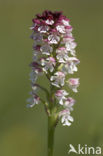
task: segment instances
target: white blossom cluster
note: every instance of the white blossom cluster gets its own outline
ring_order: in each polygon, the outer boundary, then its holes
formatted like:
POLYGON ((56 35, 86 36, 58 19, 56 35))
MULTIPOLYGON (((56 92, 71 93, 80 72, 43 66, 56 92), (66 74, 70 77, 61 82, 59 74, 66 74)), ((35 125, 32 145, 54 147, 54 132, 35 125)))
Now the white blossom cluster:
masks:
POLYGON ((48 79, 53 91, 51 92, 50 93, 50 97, 53 97, 50 102, 55 102, 56 106, 60 108, 58 112, 58 117, 62 119, 61 120, 62 123, 65 127, 65 125, 70 126, 73 121, 73 117, 71 117, 71 111, 73 110, 73 106, 75 102, 75 100, 71 97, 70 97, 68 92, 66 88, 70 88, 73 92, 77 93, 77 88, 79 85, 79 78, 72 78, 72 74, 73 74, 78 71, 77 66, 80 62, 77 58, 75 49, 77 45, 74 40, 74 38, 72 34, 72 27, 68 18, 67 18, 60 12, 58 12, 44 11, 42 15, 38 14, 33 20, 33 24, 31 28, 32 32, 33 30, 31 37, 34 41, 33 46, 33 60, 31 64, 32 70, 30 74, 30 78, 32 86, 32 93, 31 91, 32 97, 27 101, 31 104, 28 104, 29 107, 33 107, 34 105, 39 103, 41 100, 41 96, 40 98, 37 94, 37 89, 42 87, 36 84, 38 77, 43 75, 44 74, 46 75, 47 79, 48 79))

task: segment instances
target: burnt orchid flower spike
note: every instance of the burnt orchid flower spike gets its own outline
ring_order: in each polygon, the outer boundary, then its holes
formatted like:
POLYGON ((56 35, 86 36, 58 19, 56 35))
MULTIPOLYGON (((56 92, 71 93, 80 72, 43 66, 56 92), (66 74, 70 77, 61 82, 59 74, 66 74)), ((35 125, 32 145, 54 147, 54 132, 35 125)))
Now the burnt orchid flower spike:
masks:
POLYGON ((32 33, 31 37, 33 40, 33 54, 32 63, 30 64, 31 70, 30 76, 32 91, 30 92, 31 96, 28 100, 27 99, 28 103, 27 105, 28 107, 32 107, 40 103, 43 103, 48 117, 48 156, 52 156, 53 154, 53 148, 54 132, 55 128, 58 123, 59 119, 60 120, 63 126, 70 126, 71 124, 74 120, 72 116, 71 117, 71 112, 73 109, 73 105, 75 104, 75 100, 71 97, 69 95, 68 89, 69 91, 69 89, 75 93, 79 92, 78 91, 77 89, 80 83, 79 82, 79 78, 72 78, 71 75, 78 71, 77 65, 81 62, 76 57, 76 53, 75 49, 77 45, 74 40, 74 38, 72 34, 72 27, 70 24, 70 20, 60 12, 55 12, 47 11, 47 10, 42 13, 42 15, 38 14, 35 16, 37 17, 32 20, 33 23, 31 27, 32 33), (44 74, 47 78, 47 81, 49 81, 50 89, 49 91, 44 87, 37 84, 38 77, 42 77, 44 74), (39 96, 38 94, 38 90, 43 90, 45 93, 47 98, 46 101, 39 96))

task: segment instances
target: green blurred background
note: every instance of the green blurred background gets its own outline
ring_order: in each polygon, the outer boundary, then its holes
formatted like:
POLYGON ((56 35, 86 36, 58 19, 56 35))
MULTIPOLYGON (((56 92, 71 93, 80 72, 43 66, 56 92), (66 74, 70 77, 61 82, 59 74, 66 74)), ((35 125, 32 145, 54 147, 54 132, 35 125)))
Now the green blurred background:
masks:
POLYGON ((65 15, 71 19, 71 23, 74 28, 73 32, 75 37, 78 44, 77 51, 77 55, 81 62, 79 66, 79 71, 77 75, 80 77, 81 84, 79 88, 79 93, 75 97, 77 101, 74 110, 72 114, 74 116, 75 120, 71 127, 63 127, 60 123, 56 129, 55 138, 55 147, 54 156, 67 156, 68 149, 70 143, 76 147, 78 143, 82 145, 86 144, 89 146, 103 146, 103 0, 51 0, 53 1, 45 0, 0 0, 0 156, 46 156, 47 134, 47 117, 45 113, 42 105, 36 106, 32 109, 27 109, 25 100, 29 97, 28 93, 30 89, 29 75, 30 69, 27 65, 31 62, 32 54, 32 41, 29 37, 32 32, 28 28, 32 25, 31 21, 35 14, 39 13, 46 9, 52 10, 63 11, 65 15))

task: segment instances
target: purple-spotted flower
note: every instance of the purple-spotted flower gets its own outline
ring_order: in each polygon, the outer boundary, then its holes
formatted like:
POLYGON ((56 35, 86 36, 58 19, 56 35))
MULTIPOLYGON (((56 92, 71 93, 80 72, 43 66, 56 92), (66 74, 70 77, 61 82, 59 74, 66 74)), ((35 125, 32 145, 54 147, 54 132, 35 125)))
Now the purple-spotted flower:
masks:
POLYGON ((75 100, 71 97, 69 97, 65 100, 64 104, 64 107, 70 110, 71 112, 73 109, 73 105, 75 104, 75 100))
POLYGON ((73 73, 78 71, 78 69, 76 65, 80 63, 80 61, 75 57, 67 57, 64 65, 64 71, 65 69, 67 73, 68 72, 70 74, 75 74, 73 73))
POLYGON ((41 64, 43 67, 43 72, 44 70, 47 74, 48 70, 51 72, 53 72, 54 68, 55 68, 56 62, 55 58, 51 57, 46 58, 48 59, 42 58, 41 59, 41 64))
POLYGON ((63 125, 64 126, 70 126, 72 124, 70 123, 74 121, 74 120, 72 116, 70 114, 70 110, 69 109, 66 109, 62 110, 59 114, 59 115, 61 118, 61 122, 63 125))
POLYGON ((56 57, 58 60, 58 62, 63 63, 65 63, 65 61, 68 57, 68 52, 65 47, 61 47, 57 49, 56 52, 57 56, 56 57))
POLYGON ((65 78, 65 74, 62 72, 59 71, 55 73, 54 76, 51 76, 50 80, 53 81, 52 84, 53 85, 57 87, 64 86, 65 82, 64 83, 65 78))
MULTIPOLYGON (((77 92, 77 88, 79 85, 79 78, 70 78, 69 76, 74 73, 78 71, 77 65, 81 62, 76 57, 76 51, 75 49, 77 45, 73 36, 72 32, 73 28, 70 24, 70 20, 60 12, 58 12, 44 11, 41 15, 37 14, 35 18, 34 17, 32 21, 33 23, 30 29, 32 30, 32 35, 30 36, 33 41, 33 53, 32 62, 30 66, 32 70, 30 74, 30 78, 32 87, 31 97, 28 101, 29 105, 26 106, 31 107, 32 107, 37 104, 42 103, 44 104, 48 117, 55 119, 55 126, 57 123, 58 119, 61 119, 61 123, 65 126, 65 125, 70 126, 73 121, 73 119, 71 116, 71 112, 75 103, 75 100, 71 97, 67 96, 69 95, 69 89, 73 91, 73 92, 77 92), (46 84, 40 85, 38 83, 38 77, 40 81, 41 76, 46 76, 48 83, 49 81, 49 89, 47 89, 46 84), (42 99, 42 98, 43 97, 39 96, 38 89, 44 91, 46 95, 46 100, 42 99)), ((42 84, 43 82, 39 83, 42 84)))
POLYGON ((58 100, 59 104, 63 105, 65 100, 66 100, 66 96, 69 94, 64 90, 57 90, 55 94, 56 99, 58 100))
POLYGON ((43 45, 42 45, 40 49, 40 50, 42 53, 42 54, 46 55, 50 55, 52 53, 53 49, 48 43, 43 45))
POLYGON ((35 95, 32 95, 34 96, 28 99, 27 100, 28 103, 31 103, 26 105, 28 106, 26 107, 32 107, 36 105, 37 104, 39 104, 40 100, 39 96, 35 95))
POLYGON ((79 85, 79 78, 70 78, 67 82, 69 86, 73 91, 74 92, 78 92, 77 89, 77 88, 79 85))

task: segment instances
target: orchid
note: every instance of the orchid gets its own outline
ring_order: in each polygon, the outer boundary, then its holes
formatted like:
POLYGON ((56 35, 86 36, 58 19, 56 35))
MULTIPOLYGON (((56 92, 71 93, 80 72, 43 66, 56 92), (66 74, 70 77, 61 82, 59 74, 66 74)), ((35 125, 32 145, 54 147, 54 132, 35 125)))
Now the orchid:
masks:
POLYGON ((74 92, 78 92, 77 89, 77 88, 79 85, 79 78, 70 78, 67 82, 69 86, 73 91, 74 92))
POLYGON ((36 105, 41 103, 44 104, 45 108, 48 118, 48 156, 52 156, 53 152, 53 144, 54 132, 55 128, 59 121, 61 121, 62 125, 65 126, 70 126, 71 124, 74 120, 72 116, 71 115, 71 111, 73 111, 73 107, 76 101, 71 97, 69 95, 69 89, 76 93, 77 92, 77 88, 79 85, 79 78, 71 78, 71 75, 78 71, 77 65, 81 62, 77 59, 76 55, 76 51, 75 49, 77 45, 75 42, 72 32, 72 27, 70 24, 70 20, 60 12, 43 11, 42 15, 38 14, 36 16, 32 21, 33 23, 31 27, 30 28, 32 31, 31 39, 33 40, 33 55, 32 62, 30 66, 32 70, 30 74, 31 88, 32 86, 31 97, 26 101, 28 102, 27 107, 32 107, 36 105), (44 75, 49 83, 49 88, 51 89, 48 89, 37 83, 38 78, 39 78, 44 75), (40 97, 38 93, 38 89, 44 91, 46 95, 47 99, 45 100, 40 97))

